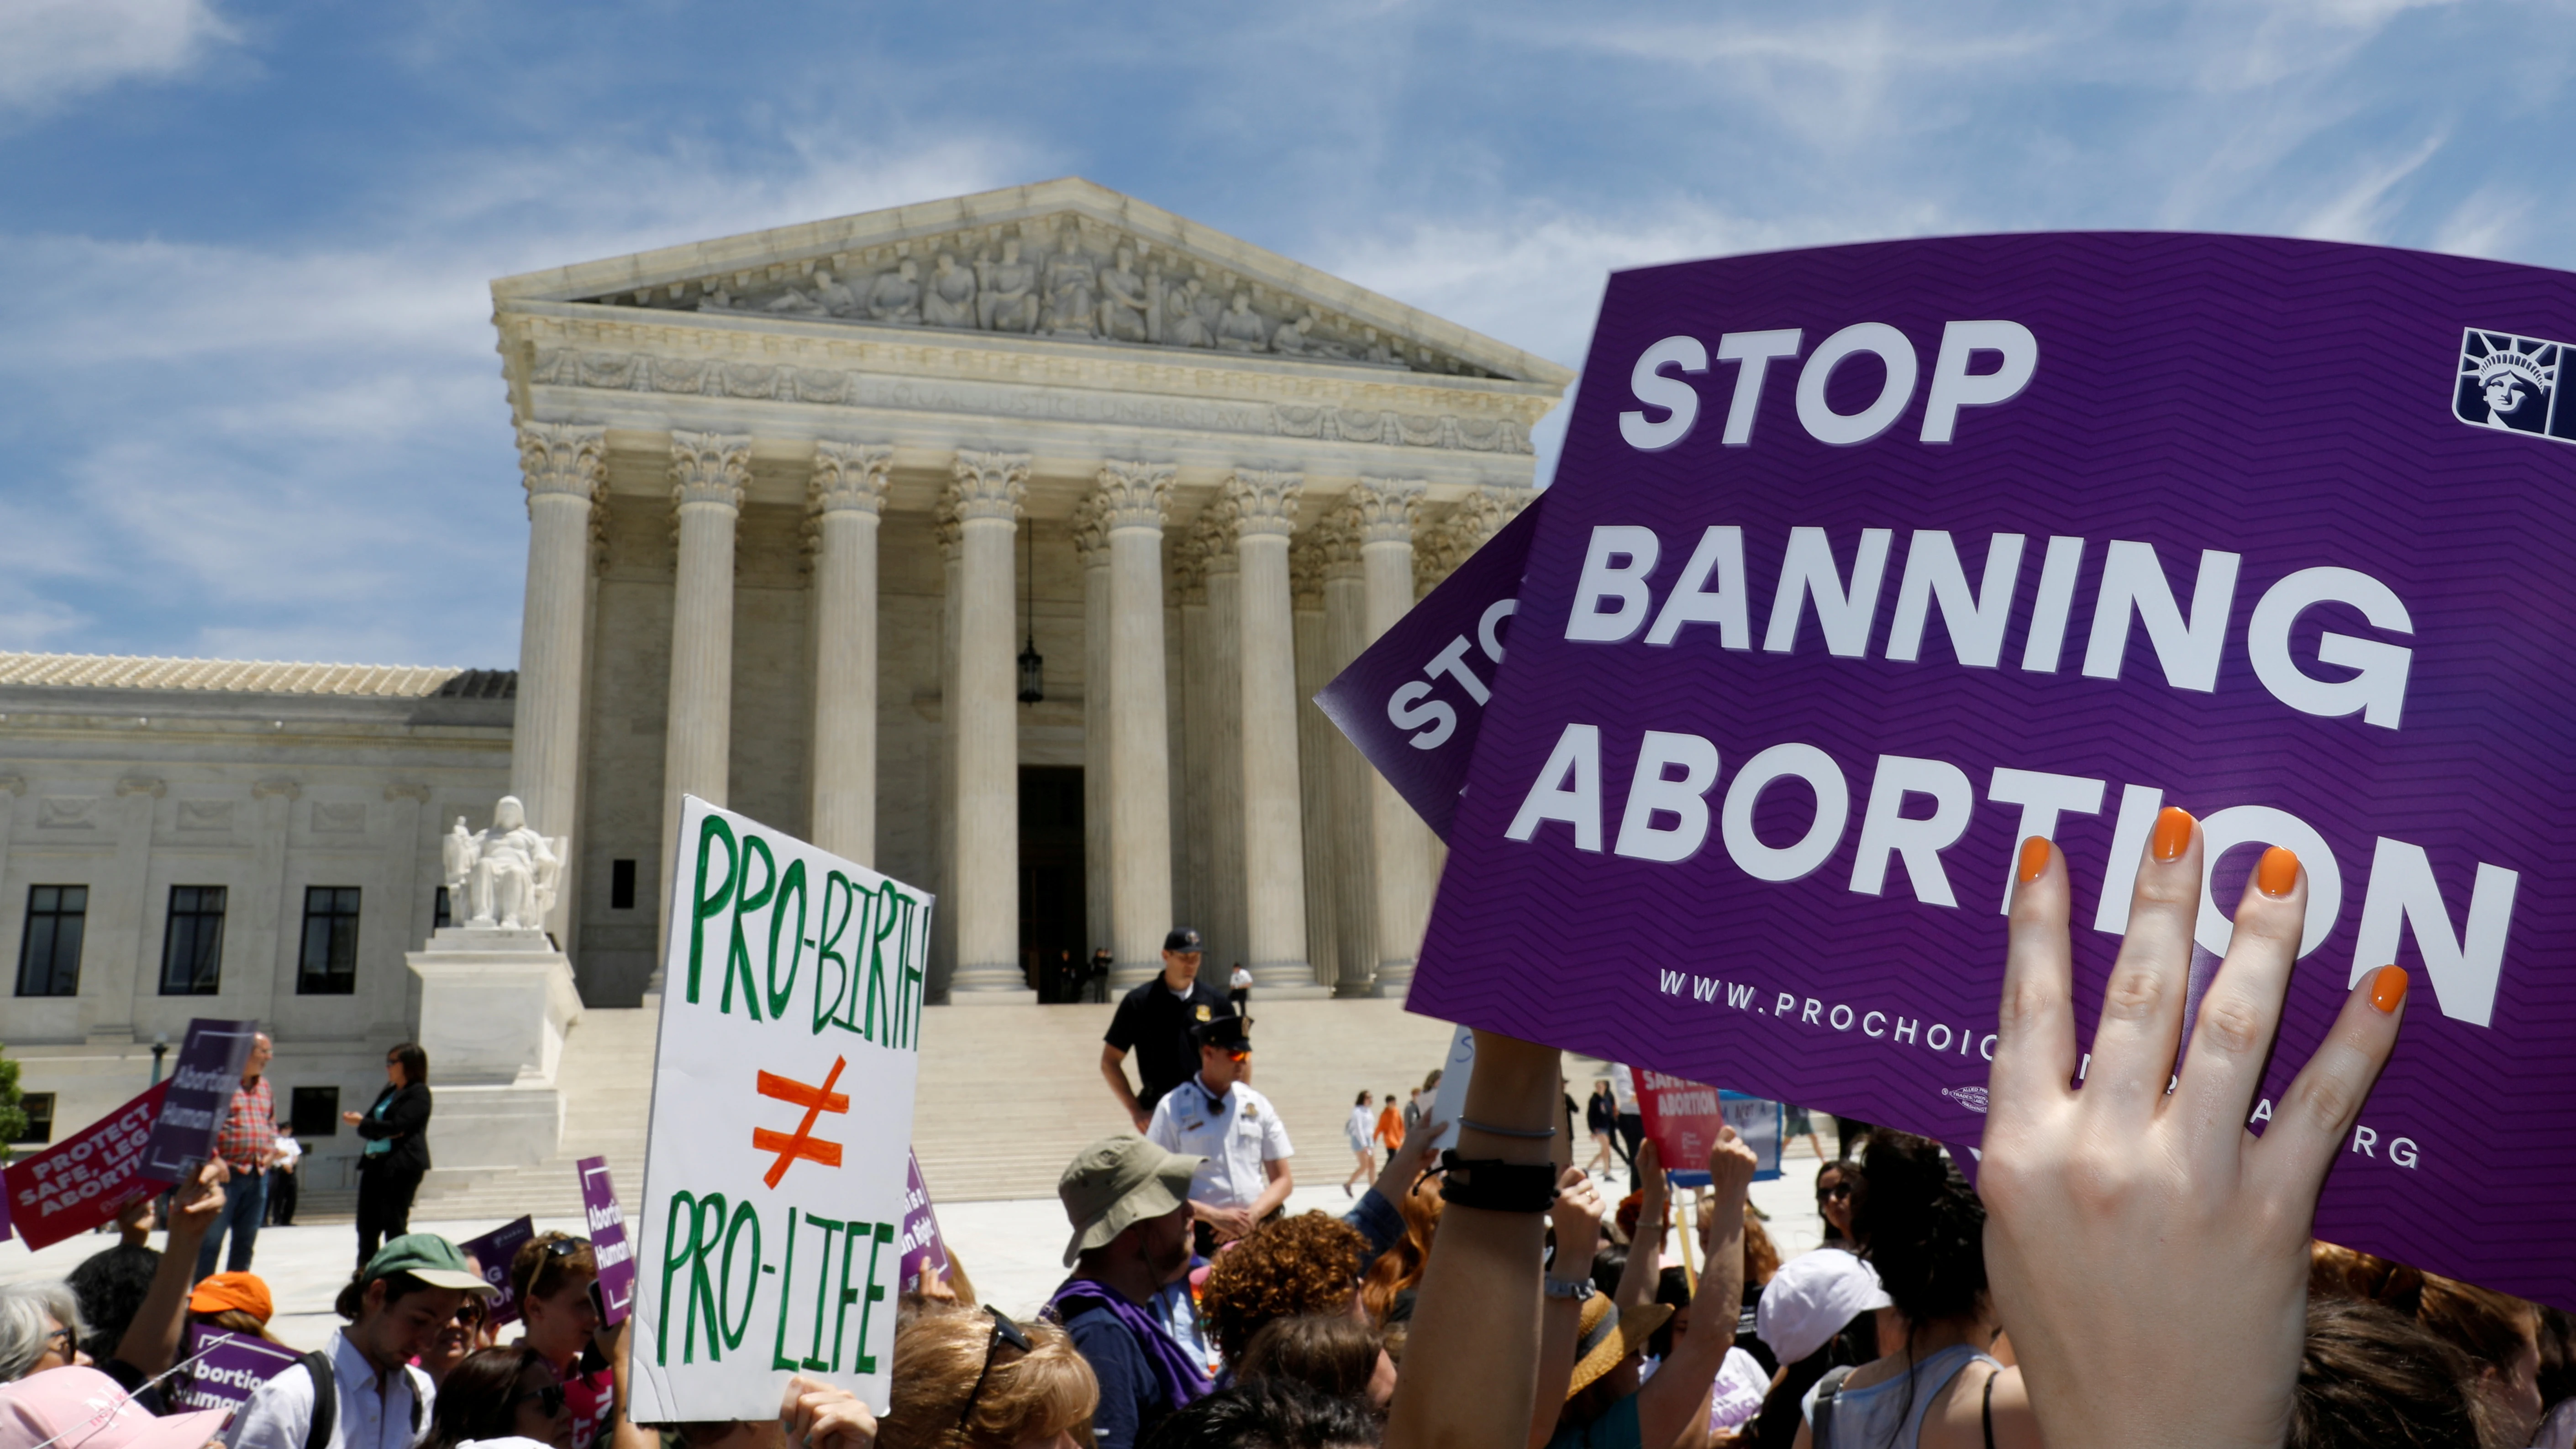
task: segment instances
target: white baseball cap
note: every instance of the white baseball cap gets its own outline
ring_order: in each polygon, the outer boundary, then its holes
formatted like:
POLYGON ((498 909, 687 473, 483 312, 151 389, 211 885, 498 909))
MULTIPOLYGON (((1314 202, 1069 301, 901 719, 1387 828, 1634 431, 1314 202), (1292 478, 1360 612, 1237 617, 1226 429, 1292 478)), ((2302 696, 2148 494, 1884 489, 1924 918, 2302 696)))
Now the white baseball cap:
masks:
POLYGON ((1783 1364, 1795 1363, 1815 1353, 1859 1314, 1892 1305, 1874 1269, 1867 1262, 1840 1248, 1821 1248, 1785 1262, 1761 1293, 1757 1313, 1757 1334, 1783 1364))

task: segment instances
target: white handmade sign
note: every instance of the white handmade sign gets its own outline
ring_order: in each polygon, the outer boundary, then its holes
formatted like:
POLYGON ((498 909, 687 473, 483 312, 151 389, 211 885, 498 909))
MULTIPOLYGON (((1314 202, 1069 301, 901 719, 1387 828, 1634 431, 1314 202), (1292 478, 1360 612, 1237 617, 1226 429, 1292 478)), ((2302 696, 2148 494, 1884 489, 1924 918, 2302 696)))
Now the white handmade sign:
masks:
POLYGON ((837 1382, 887 1412, 932 896, 693 797, 684 797, 641 1210, 636 1216, 633 1417, 640 1424, 772 1417, 790 1373, 837 1382))

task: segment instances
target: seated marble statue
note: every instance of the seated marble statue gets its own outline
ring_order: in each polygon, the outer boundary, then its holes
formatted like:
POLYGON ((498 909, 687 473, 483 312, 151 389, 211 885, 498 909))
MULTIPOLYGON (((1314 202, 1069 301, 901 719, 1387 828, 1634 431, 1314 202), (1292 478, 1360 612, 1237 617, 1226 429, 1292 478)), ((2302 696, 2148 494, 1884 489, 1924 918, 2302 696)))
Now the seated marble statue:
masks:
POLYGON ((1198 305, 1203 293, 1203 283, 1194 277, 1168 288, 1163 298, 1162 340, 1167 344, 1190 347, 1208 347, 1214 344, 1215 337, 1212 327, 1199 314, 1198 305))
POLYGON ((545 916, 555 904, 564 853, 551 841, 527 826, 522 804, 515 796, 504 796, 495 806, 492 828, 469 836, 462 816, 441 846, 452 911, 460 902, 469 912, 468 928, 542 929, 545 916))
POLYGON ((935 260, 933 274, 928 283, 921 303, 923 320, 932 325, 948 327, 974 327, 977 322, 975 303, 977 292, 976 279, 972 272, 958 266, 954 254, 942 251, 935 260))
POLYGON ((1037 320, 1037 299, 1033 294, 1037 270, 1035 266, 1021 261, 1021 242, 1015 237, 1003 240, 1000 260, 979 259, 976 264, 979 288, 976 303, 981 324, 986 330, 1028 332, 1034 330, 1037 320))
POLYGON ((1133 270, 1134 254, 1132 247, 1121 245, 1115 249, 1113 266, 1100 274, 1099 331, 1103 336, 1130 341, 1146 341, 1146 313, 1149 305, 1147 285, 1133 270))
POLYGON ((1238 291, 1234 294, 1228 311, 1219 319, 1216 329, 1217 345, 1228 350, 1252 352, 1267 350, 1272 340, 1272 332, 1268 320, 1251 311, 1248 293, 1238 291))
POLYGON ((1080 248, 1079 238, 1069 230, 1055 255, 1046 266, 1046 326, 1050 333, 1088 335, 1093 331, 1096 273, 1092 261, 1080 248))
POLYGON ((856 298, 849 288, 836 282, 828 270, 818 270, 814 275, 814 291, 810 296, 790 287, 779 297, 766 304, 766 311, 819 315, 847 315, 856 307, 856 298))
POLYGON ((919 269, 915 261, 907 257, 901 261, 896 270, 879 275, 870 286, 867 307, 870 320, 898 324, 917 324, 921 321, 919 269))

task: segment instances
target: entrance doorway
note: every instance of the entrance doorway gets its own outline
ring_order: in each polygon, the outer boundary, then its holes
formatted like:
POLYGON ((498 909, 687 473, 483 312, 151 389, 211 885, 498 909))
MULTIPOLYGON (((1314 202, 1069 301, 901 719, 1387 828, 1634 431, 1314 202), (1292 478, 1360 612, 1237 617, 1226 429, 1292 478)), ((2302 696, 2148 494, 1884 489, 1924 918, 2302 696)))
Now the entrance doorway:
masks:
POLYGON ((1080 767, 1021 766, 1019 773, 1020 945, 1025 977, 1043 1003, 1077 1000, 1076 968, 1088 958, 1083 771, 1080 767))

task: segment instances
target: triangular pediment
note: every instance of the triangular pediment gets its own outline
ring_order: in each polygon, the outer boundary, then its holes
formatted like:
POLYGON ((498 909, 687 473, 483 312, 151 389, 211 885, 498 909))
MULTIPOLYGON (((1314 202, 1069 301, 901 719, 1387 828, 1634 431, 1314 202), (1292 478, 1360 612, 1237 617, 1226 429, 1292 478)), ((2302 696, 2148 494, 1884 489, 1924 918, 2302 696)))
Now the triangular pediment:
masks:
POLYGON ((542 302, 1006 336, 1015 334, 1109 346, 1275 358, 1436 375, 1501 378, 1563 387, 1573 374, 1554 363, 1086 180, 1064 179, 740 235, 501 279, 492 285, 496 303, 542 302))

